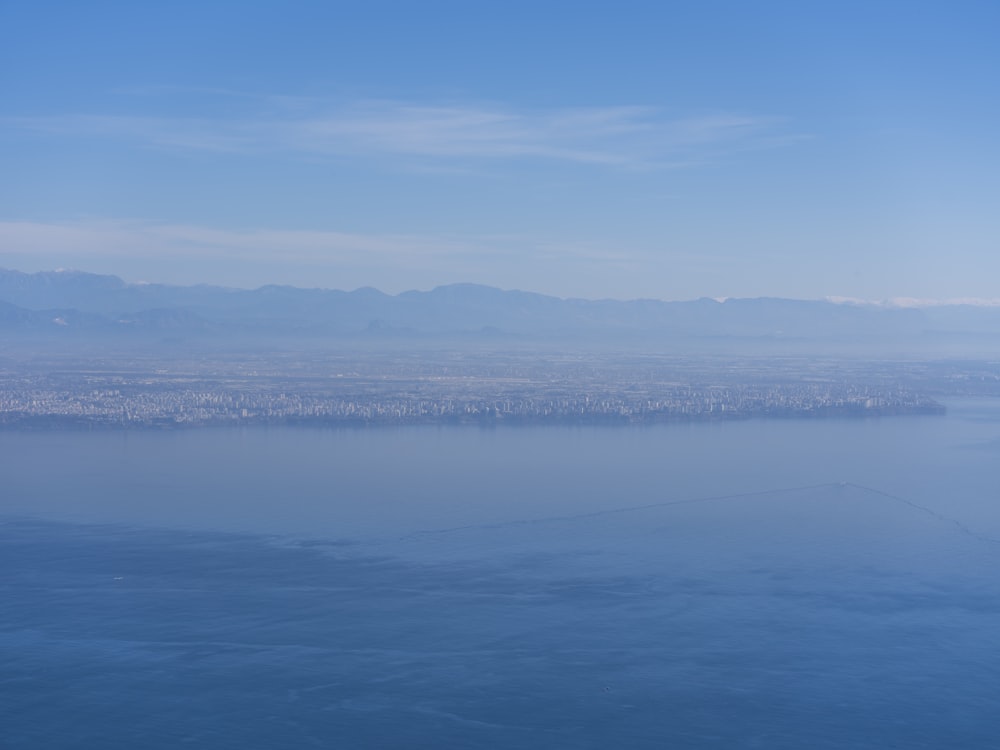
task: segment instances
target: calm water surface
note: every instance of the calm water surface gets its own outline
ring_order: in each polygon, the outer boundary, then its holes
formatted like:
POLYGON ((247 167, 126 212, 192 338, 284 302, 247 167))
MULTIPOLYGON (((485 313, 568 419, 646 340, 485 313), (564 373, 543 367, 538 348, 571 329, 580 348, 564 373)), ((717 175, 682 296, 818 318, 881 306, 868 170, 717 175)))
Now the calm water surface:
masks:
POLYGON ((307 429, 0 433, 0 595, 0 717, 5 747, 823 747, 991 747, 1000 727, 1000 407, 990 401, 951 402, 947 417, 663 425, 649 428, 426 428, 328 431, 307 429))
POLYGON ((948 416, 849 420, 785 420, 682 424, 639 428, 424 428, 345 430, 285 429, 30 433, 0 432, 0 469, 5 487, 3 512, 64 520, 352 538, 624 508, 653 503, 847 481, 898 494, 1000 535, 1000 405, 991 401, 952 402, 948 416))

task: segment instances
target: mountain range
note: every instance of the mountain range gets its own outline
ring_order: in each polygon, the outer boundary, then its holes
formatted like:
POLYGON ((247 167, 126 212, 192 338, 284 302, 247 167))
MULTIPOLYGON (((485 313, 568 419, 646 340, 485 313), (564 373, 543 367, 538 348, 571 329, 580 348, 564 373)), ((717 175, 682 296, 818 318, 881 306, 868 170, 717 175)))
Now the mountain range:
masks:
POLYGON ((522 291, 509 291, 473 284, 456 284, 390 296, 370 287, 347 291, 269 285, 250 290, 205 285, 185 286, 127 282, 116 276, 73 271, 28 273, 0 269, 0 332, 8 336, 107 337, 296 338, 439 338, 445 336, 485 338, 596 340, 669 339, 733 339, 787 341, 925 342, 929 340, 975 340, 990 346, 1000 343, 1000 308, 954 305, 923 308, 899 308, 865 304, 767 298, 683 301, 566 299, 522 291))

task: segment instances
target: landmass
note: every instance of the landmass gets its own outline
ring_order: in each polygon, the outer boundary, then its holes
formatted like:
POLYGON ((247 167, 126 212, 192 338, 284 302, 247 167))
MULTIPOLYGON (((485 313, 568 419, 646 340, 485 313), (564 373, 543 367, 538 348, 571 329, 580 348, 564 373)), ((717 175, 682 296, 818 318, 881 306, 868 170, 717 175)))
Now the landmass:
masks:
POLYGON ((914 363, 855 363, 850 367, 837 360, 730 360, 582 353, 492 352, 427 351, 398 354, 364 352, 260 355, 186 360, 47 360, 6 368, 0 387, 0 425, 8 427, 159 427, 270 424, 357 425, 429 424, 647 424, 672 421, 790 417, 799 418, 876 416, 945 413, 914 363))

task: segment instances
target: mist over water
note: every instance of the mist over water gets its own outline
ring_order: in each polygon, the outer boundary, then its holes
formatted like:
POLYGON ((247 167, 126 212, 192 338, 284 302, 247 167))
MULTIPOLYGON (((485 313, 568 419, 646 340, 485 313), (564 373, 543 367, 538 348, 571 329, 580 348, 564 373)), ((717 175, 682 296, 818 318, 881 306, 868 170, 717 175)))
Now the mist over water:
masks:
POLYGON ((0 466, 4 480, 0 553, 4 606, 0 619, 0 709, 10 747, 148 746, 253 747, 988 747, 1000 726, 1000 584, 994 573, 1000 560, 1000 410, 990 401, 955 401, 946 416, 850 420, 788 420, 664 425, 646 428, 425 428, 354 430, 275 429, 108 432, 0 433, 0 466))

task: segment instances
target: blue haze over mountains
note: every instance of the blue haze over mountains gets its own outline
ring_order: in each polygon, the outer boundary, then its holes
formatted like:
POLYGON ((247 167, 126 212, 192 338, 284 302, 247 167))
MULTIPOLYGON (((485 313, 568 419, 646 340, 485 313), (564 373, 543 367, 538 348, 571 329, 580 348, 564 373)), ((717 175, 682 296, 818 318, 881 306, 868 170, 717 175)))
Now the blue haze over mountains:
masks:
POLYGON ((411 291, 392 296, 369 287, 350 291, 271 286, 248 290, 205 285, 179 286, 150 283, 128 283, 115 276, 72 271, 25 273, 0 269, 0 330, 7 336, 51 334, 61 338, 182 336, 243 338, 275 336, 377 338, 437 338, 457 335, 471 340, 501 337, 529 340, 559 337, 582 341, 680 339, 842 342, 922 348, 941 344, 974 347, 1000 342, 1000 309, 967 305, 908 308, 771 298, 685 301, 564 299, 523 291, 509 291, 473 284, 441 286, 429 291, 411 291))

